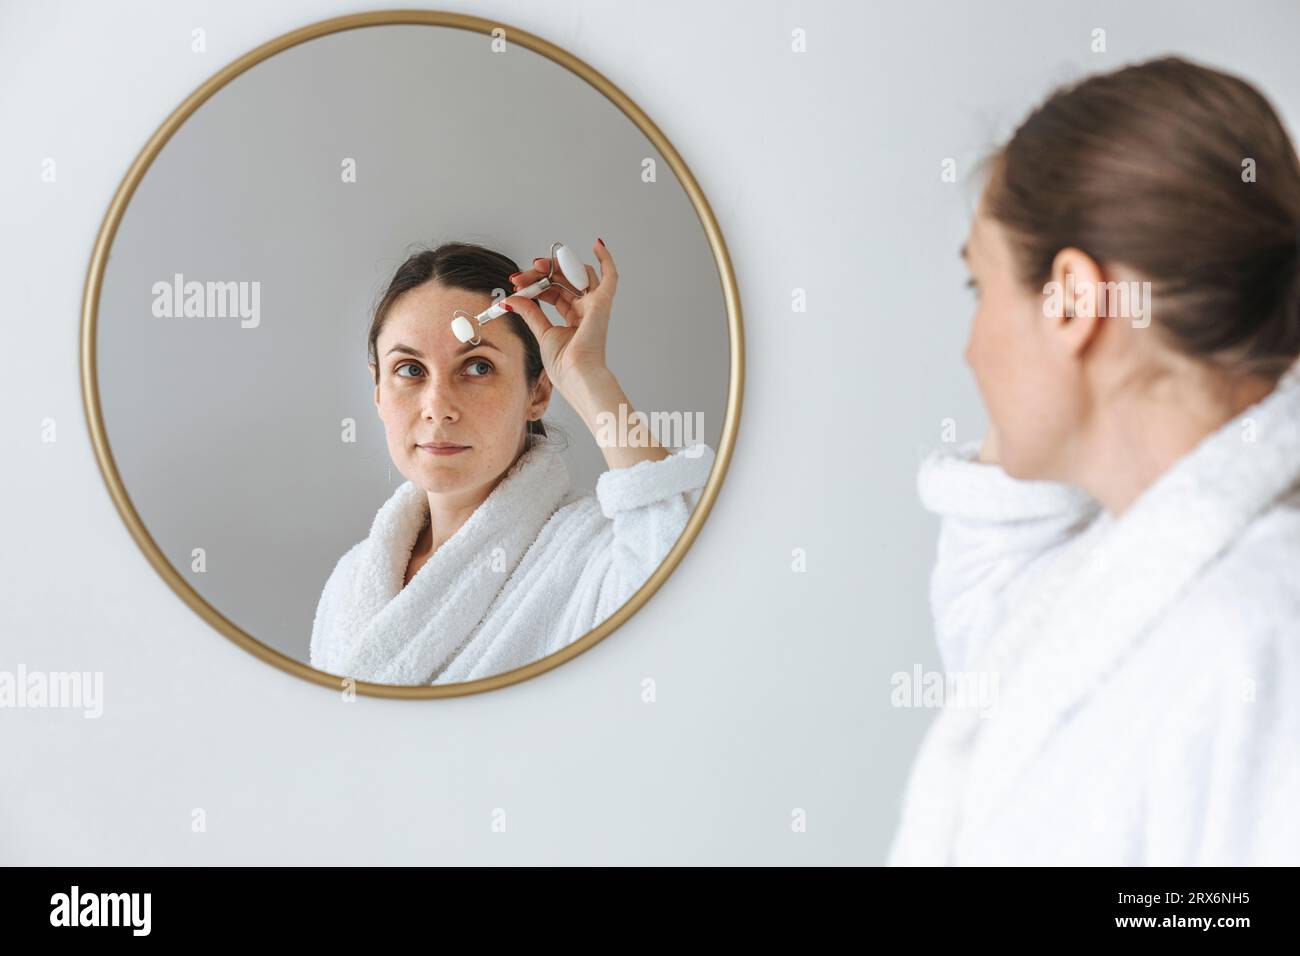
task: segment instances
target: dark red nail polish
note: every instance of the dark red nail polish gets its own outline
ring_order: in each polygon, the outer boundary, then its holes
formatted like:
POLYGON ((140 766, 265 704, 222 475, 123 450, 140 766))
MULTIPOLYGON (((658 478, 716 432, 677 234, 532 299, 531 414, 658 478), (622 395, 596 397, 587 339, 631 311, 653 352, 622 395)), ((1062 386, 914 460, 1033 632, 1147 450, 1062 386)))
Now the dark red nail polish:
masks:
POLYGON ((598 240, 601 244, 603 247, 605 244, 603 238, 599 237, 598 236, 598 240))
POLYGON ((514 311, 512 307, 507 303, 503 302, 502 305, 505 310, 512 312, 514 311))

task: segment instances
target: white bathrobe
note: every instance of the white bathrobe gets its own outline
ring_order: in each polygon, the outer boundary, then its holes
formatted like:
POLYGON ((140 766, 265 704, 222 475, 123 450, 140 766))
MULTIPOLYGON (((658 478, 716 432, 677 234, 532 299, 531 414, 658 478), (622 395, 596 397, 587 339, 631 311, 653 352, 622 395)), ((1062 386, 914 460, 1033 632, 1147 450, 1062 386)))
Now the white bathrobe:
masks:
POLYGON ((962 864, 1207 865, 1300 864, 1300 379, 1294 368, 1271 394, 1184 455, 1117 518, 1069 485, 1014 480, 998 467, 975 462, 978 442, 929 455, 917 478, 923 504, 943 518, 930 593, 943 667, 955 675, 997 675, 994 706, 981 709, 974 694, 942 708, 929 729, 909 779, 889 860, 893 865, 962 864))
POLYGON ((582 637, 617 610, 643 585, 678 540, 702 492, 716 456, 707 445, 696 445, 661 459, 601 473, 594 494, 573 492, 565 463, 551 442, 536 440, 458 531, 432 554, 405 588, 403 582, 410 555, 429 510, 426 491, 407 480, 377 512, 368 537, 344 553, 326 582, 315 616, 310 645, 311 666, 326 672, 372 682, 407 685, 466 682, 531 664, 582 637))

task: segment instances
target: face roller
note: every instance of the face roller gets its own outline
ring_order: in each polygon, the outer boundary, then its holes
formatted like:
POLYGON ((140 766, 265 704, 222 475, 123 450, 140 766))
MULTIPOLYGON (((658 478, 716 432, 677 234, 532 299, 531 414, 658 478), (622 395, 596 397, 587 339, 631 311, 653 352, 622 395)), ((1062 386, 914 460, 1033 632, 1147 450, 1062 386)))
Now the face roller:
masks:
MULTIPOLYGON (((551 267, 547 275, 527 286, 510 294, 535 299, 548 288, 555 287, 576 298, 584 293, 589 283, 586 267, 579 257, 560 242, 554 242, 551 247, 550 263, 551 267), (556 266, 568 281, 568 286, 555 278, 556 266)), ((476 316, 472 316, 463 310, 455 310, 451 325, 453 333, 460 342, 479 344, 479 329, 482 324, 506 313, 506 309, 498 302, 476 316)))

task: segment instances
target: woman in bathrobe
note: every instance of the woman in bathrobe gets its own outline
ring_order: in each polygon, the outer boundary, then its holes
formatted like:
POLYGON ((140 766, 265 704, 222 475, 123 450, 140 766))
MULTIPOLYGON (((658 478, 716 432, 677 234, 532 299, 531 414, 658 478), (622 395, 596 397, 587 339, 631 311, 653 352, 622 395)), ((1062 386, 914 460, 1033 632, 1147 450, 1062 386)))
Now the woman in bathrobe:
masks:
POLYGON ((616 611, 646 582, 678 540, 710 474, 714 450, 700 444, 672 453, 633 428, 621 444, 614 422, 634 420, 631 403, 605 362, 605 342, 618 277, 612 257, 599 239, 593 246, 601 274, 588 266, 589 291, 574 300, 553 288, 541 296, 556 306, 567 325, 554 327, 535 301, 514 295, 502 299, 512 313, 481 326, 479 346, 461 345, 449 327, 455 309, 477 314, 493 303, 493 290, 517 289, 548 273, 549 260, 536 258, 526 271, 499 253, 472 244, 452 243, 414 255, 398 269, 372 319, 368 347, 374 399, 394 465, 407 479, 378 511, 368 536, 340 558, 322 590, 310 642, 311 666, 341 676, 401 686, 471 681, 525 666, 579 639, 616 611), (541 421, 555 387, 596 436, 608 465, 591 495, 572 490, 566 466, 541 421))
POLYGON ((1235 77, 1170 58, 1093 78, 1057 92, 1030 115, 996 155, 963 252, 979 299, 966 353, 992 423, 984 440, 934 452, 922 463, 918 480, 921 502, 942 519, 930 593, 941 658, 950 675, 997 677, 993 706, 946 706, 929 729, 907 784, 891 864, 1094 864, 1151 865, 1300 863, 1300 370, 1300 162, 1277 116, 1261 93, 1235 77), (1113 289, 1133 292, 1126 309, 1113 289))

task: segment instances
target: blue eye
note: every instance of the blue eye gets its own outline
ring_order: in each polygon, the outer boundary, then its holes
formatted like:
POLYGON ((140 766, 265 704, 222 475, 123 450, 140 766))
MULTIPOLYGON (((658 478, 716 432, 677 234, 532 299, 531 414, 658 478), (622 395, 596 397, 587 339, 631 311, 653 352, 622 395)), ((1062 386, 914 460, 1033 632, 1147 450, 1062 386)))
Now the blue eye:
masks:
POLYGON ((401 369, 409 367, 418 369, 421 367, 414 363, 404 363, 396 368, 395 371, 400 377, 416 377, 414 376, 405 376, 401 375, 401 369))
MULTIPOLYGON (((481 359, 476 359, 467 364, 467 368, 481 365, 486 366, 489 371, 494 367, 487 360, 481 359)), ((483 377, 489 372, 485 372, 480 375, 473 375, 470 377, 483 377)))

